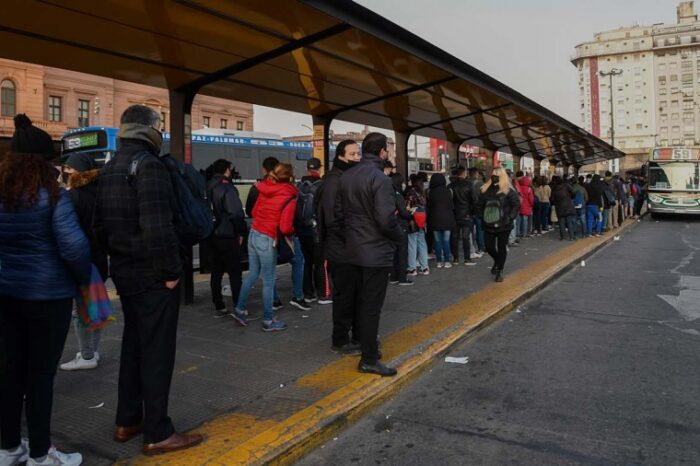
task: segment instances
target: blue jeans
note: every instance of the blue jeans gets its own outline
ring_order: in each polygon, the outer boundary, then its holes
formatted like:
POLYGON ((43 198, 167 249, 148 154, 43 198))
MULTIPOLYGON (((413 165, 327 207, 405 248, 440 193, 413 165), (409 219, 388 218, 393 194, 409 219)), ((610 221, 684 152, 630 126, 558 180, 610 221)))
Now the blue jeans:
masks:
POLYGON ((408 264, 407 266, 408 270, 416 270, 416 259, 419 266, 423 269, 428 268, 428 259, 427 246, 424 229, 408 235, 408 264))
POLYGON ((594 205, 586 205, 587 219, 587 235, 593 234, 593 228, 595 225, 597 234, 601 234, 602 226, 601 218, 598 206, 594 205))
POLYGON ((83 358, 86 359, 92 359, 97 351, 100 343, 102 331, 100 328, 93 331, 88 330, 88 327, 81 323, 77 311, 74 310, 72 315, 73 319, 73 324, 77 339, 79 348, 83 358))
POLYGON ((517 233, 516 235, 518 223, 517 217, 513 223, 513 226, 509 233, 508 244, 512 244, 516 241, 517 237, 517 233))
POLYGON ((450 243, 450 239, 451 233, 449 230, 441 230, 439 231, 433 231, 434 239, 434 246, 436 257, 437 263, 444 262, 449 262, 451 253, 450 243))
POLYGON ((477 247, 479 252, 484 252, 485 250, 484 232, 483 227, 483 219, 480 217, 475 217, 476 242, 477 247))
POLYGON ((263 319, 266 321, 272 321, 274 316, 272 308, 277 260, 277 249, 274 245, 274 239, 255 230, 251 229, 248 240, 249 269, 248 274, 243 282, 236 308, 240 310, 246 310, 247 302, 250 292, 254 284, 260 275, 262 275, 263 287, 262 292, 263 310, 263 319))
POLYGON ((547 230, 550 224, 551 212, 551 204, 548 202, 541 202, 540 205, 540 223, 543 230, 547 230))
POLYGON ((602 220, 601 224, 603 229, 606 229, 607 227, 608 222, 608 218, 610 214, 610 208, 605 208, 603 211, 602 216, 602 220))
POLYGON ((585 236, 591 232, 587 230, 586 213, 586 211, 584 207, 579 207, 581 208, 576 208, 576 212, 577 222, 581 224, 581 229, 582 237, 585 236))
POLYGON ((525 215, 520 215, 517 220, 518 227, 517 232, 518 236, 520 237, 524 237, 528 235, 529 233, 529 216, 525 215))

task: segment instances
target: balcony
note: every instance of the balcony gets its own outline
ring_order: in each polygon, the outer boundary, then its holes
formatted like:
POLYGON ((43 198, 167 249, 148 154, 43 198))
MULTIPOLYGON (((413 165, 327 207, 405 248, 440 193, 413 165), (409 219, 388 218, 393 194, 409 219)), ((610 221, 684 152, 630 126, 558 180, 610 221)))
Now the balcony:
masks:
MULTIPOLYGON (((33 125, 47 132, 51 136, 53 140, 59 140, 62 136, 69 128, 67 123, 61 122, 55 122, 43 120, 33 120, 33 125)), ((13 117, 0 117, 0 137, 5 138, 11 138, 15 130, 13 117)))

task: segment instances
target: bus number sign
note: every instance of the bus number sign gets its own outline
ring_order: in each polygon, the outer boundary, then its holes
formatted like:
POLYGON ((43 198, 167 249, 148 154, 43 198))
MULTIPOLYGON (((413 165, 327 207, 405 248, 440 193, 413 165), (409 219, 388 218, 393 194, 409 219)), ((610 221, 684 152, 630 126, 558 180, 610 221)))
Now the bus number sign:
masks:
POLYGON ((83 148, 94 147, 98 145, 98 133, 89 133, 85 134, 82 134, 78 136, 66 138, 64 141, 64 150, 71 150, 83 148))

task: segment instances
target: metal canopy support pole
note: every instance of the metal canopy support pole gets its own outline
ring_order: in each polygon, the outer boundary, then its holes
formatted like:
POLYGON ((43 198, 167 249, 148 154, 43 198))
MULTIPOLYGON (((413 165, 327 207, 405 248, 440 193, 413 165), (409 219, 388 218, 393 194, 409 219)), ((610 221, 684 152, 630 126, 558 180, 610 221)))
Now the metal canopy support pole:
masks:
POLYGON ((403 177, 406 182, 409 176, 408 159, 408 141, 412 133, 395 131, 395 146, 396 156, 395 163, 398 174, 399 172, 403 177))
POLYGON ((313 128, 312 142, 313 144, 313 156, 321 160, 322 164, 321 174, 325 174, 329 167, 330 161, 330 126, 333 118, 316 116, 312 116, 313 128))
MULTIPOLYGON (((171 90, 169 93, 170 103, 170 117, 171 139, 170 145, 171 155, 176 159, 189 164, 192 160, 191 141, 191 111, 195 93, 187 93, 180 91, 171 90)), ((183 268, 183 284, 182 289, 185 304, 192 304, 194 300, 194 285, 193 248, 185 248, 183 256, 184 265, 183 268)), ((200 264, 201 262, 201 249, 200 247, 200 264)))
POLYGON ((574 166, 574 173, 573 175, 577 178, 579 177, 579 173, 582 166, 577 164, 575 165, 574 166))
POLYGON ((534 155, 533 156, 533 160, 534 168, 533 170, 534 176, 541 176, 541 163, 542 159, 534 155))
POLYGON ((513 163, 513 171, 516 172, 520 170, 521 170, 521 155, 514 155, 513 153, 512 157, 513 163))
POLYGON ((459 142, 447 141, 447 149, 449 157, 449 163, 447 168, 451 168, 459 165, 459 149, 461 145, 459 142))

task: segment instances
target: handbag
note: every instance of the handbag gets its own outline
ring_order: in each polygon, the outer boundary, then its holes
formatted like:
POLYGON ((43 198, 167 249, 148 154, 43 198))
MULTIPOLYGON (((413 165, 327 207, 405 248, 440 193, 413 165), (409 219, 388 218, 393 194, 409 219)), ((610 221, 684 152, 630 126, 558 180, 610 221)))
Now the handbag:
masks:
POLYGON ((78 293, 75 297, 77 311, 80 324, 92 331, 101 329, 109 322, 115 320, 114 313, 114 309, 109 298, 104 282, 96 266, 93 263, 91 271, 90 283, 86 285, 80 285, 78 289, 78 293))
POLYGON ((295 256, 294 245, 291 239, 283 234, 278 228, 277 246, 278 258, 278 263, 281 264, 290 262, 295 256))
POLYGON ((422 207, 417 207, 415 212, 413 214, 413 219, 415 222, 416 226, 420 229, 424 229, 426 225, 427 218, 425 209, 422 207))

